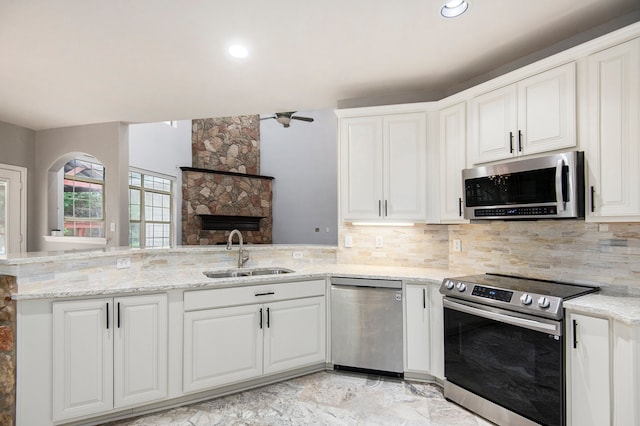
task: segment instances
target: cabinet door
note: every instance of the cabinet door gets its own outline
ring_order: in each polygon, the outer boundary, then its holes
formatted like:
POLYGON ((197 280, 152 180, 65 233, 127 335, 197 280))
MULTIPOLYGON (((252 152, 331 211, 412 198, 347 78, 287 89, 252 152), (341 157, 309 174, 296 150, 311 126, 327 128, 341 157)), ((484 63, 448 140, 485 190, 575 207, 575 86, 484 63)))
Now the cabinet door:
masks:
POLYGON ((433 284, 429 286, 431 291, 430 306, 431 356, 431 366, 430 373, 437 378, 444 379, 444 321, 443 300, 442 295, 439 291, 439 284, 433 284))
POLYGON ((518 83, 518 130, 517 145, 519 154, 528 155, 576 146, 576 64, 572 62, 563 66, 547 71, 524 80, 518 83))
POLYGON ((162 399, 167 396, 167 375, 168 371, 167 358, 167 335, 168 331, 167 322, 167 295, 150 295, 115 298, 114 303, 116 310, 115 314, 114 361, 114 406, 117 408, 162 399))
POLYGON ((348 118, 341 120, 340 154, 341 172, 341 206, 343 219, 382 219, 383 187, 383 156, 382 117, 364 117, 362 118, 348 118))
POLYGON ((426 221, 426 113, 421 113, 384 116, 384 186, 383 215, 385 219, 426 221))
POLYGON ((430 373, 430 311, 429 288, 425 285, 406 284, 405 289, 406 329, 406 361, 405 370, 426 373, 430 373))
POLYGON ((588 101, 589 123, 587 159, 588 173, 587 211, 589 220, 628 220, 630 216, 635 216, 634 221, 640 220, 640 134, 639 130, 640 114, 639 104, 640 94, 640 38, 600 52, 588 57, 588 101))
POLYGON ((463 188, 461 171, 466 167, 466 104, 463 102, 440 111, 439 116, 439 136, 440 192, 440 223, 455 223, 466 222, 463 217, 462 201, 463 197, 463 188))
POLYGON ((257 377, 262 374, 262 357, 263 341, 261 305, 244 306, 189 312, 184 313, 184 330, 183 391, 188 392, 200 390, 257 377))
POLYGON ((509 158, 515 156, 515 139, 517 135, 517 86, 513 84, 476 97, 471 101, 472 123, 471 145, 469 148, 471 164, 477 164, 509 158))
POLYGON ((264 373, 268 374, 291 369, 307 365, 324 362, 326 358, 326 342, 325 297, 314 297, 302 299, 278 302, 265 305, 264 316, 264 373))
POLYGON ((583 426, 596 425, 610 425, 610 393, 609 320, 571 313, 568 322, 569 347, 570 377, 570 424, 583 426))
POLYGON ((112 298, 53 303, 53 418, 57 421, 103 412, 113 408, 113 307, 112 298))

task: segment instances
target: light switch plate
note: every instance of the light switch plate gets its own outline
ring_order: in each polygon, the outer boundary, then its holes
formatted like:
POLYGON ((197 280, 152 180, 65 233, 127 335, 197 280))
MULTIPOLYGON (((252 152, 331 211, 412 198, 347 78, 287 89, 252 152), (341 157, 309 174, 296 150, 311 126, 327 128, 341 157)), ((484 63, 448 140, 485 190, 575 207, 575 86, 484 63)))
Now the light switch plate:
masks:
POLYGON ((375 247, 377 248, 381 248, 384 246, 383 237, 381 236, 376 236, 375 241, 375 247))
POLYGON ((124 257, 126 258, 117 258, 116 263, 116 269, 121 269, 130 268, 131 266, 131 259, 128 257, 124 257))
POLYGON ((344 244, 345 248, 349 248, 353 247, 353 240, 352 236, 348 235, 345 236, 344 244))
POLYGON ((292 253, 292 257, 295 259, 302 259, 303 257, 303 252, 301 251, 295 251, 292 253))
POLYGON ((454 239, 453 242, 453 251, 456 252, 461 252, 461 240, 459 239, 454 239))

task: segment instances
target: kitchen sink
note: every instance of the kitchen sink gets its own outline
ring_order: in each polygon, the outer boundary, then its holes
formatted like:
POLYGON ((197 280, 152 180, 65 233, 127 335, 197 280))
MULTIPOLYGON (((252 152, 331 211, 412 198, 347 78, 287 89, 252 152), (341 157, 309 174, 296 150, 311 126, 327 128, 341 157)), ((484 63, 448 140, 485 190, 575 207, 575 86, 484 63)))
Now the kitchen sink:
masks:
POLYGON ((219 271, 206 271, 202 273, 209 278, 225 278, 242 277, 255 276, 274 275, 285 274, 294 272, 293 270, 285 268, 275 267, 267 267, 263 268, 241 269, 235 269, 219 271))

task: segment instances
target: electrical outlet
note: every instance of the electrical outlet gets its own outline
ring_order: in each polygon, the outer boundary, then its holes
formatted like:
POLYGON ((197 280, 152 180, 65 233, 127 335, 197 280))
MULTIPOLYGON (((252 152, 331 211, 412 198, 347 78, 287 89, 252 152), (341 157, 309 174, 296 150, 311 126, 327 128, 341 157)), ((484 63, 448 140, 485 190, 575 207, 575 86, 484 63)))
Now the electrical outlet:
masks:
POLYGON ((459 239, 454 239, 453 242, 453 251, 456 252, 461 252, 461 240, 459 239))
POLYGON ((302 259, 303 257, 303 252, 301 251, 295 251, 292 253, 292 257, 295 259, 302 259))
POLYGON ((128 257, 124 258, 117 258, 116 265, 116 269, 121 269, 130 268, 131 266, 131 259, 128 257))
POLYGON ((376 236, 375 241, 375 246, 376 248, 380 248, 384 247, 383 237, 381 236, 376 236))
POLYGON ((352 236, 348 235, 345 236, 344 244, 345 248, 349 248, 353 247, 353 240, 352 236))

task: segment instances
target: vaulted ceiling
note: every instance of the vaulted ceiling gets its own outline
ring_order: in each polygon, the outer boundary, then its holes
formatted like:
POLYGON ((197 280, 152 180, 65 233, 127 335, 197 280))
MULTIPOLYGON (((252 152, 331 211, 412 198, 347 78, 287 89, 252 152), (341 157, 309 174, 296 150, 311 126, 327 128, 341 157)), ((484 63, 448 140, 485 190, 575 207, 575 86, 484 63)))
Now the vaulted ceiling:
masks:
POLYGON ((351 104, 384 102, 392 97, 425 100, 441 97, 468 81, 522 57, 588 30, 594 33, 613 24, 638 20, 639 0, 470 0, 470 9, 460 17, 448 20, 438 14, 444 0, 269 0, 19 0, 0 0, 0 120, 36 130, 109 121, 143 122, 337 107, 339 101, 359 99, 351 104), (250 49, 246 59, 232 59, 226 51, 231 43, 242 42, 250 49))

